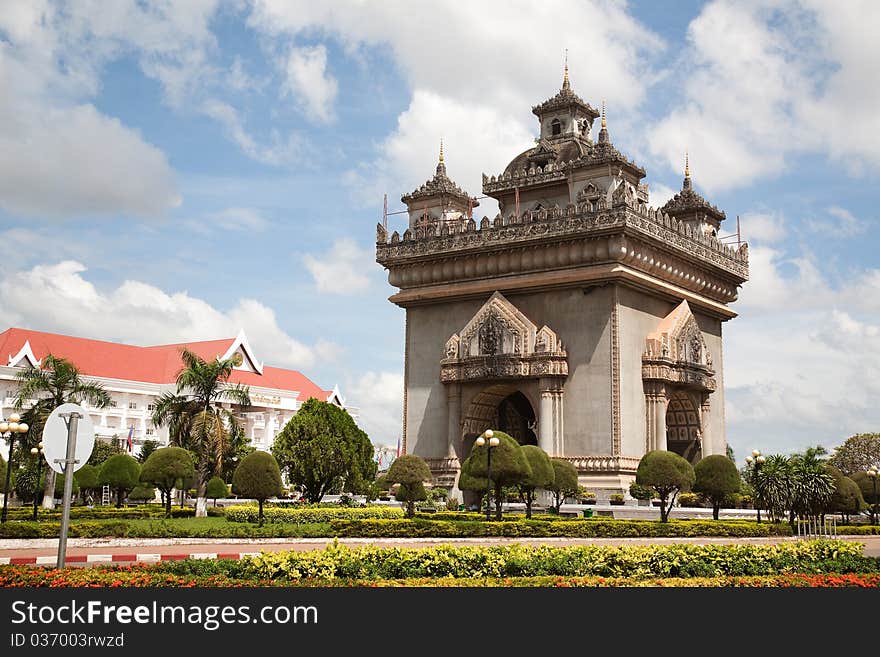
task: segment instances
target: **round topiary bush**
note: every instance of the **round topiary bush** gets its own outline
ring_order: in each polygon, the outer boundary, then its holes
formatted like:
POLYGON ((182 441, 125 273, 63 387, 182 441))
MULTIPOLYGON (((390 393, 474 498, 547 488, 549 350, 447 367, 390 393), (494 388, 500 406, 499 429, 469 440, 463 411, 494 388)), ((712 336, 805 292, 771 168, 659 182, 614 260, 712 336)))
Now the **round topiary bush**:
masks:
POLYGON ((183 483, 191 481, 195 476, 195 472, 192 455, 189 451, 179 447, 167 447, 156 450, 149 454, 143 466, 140 476, 141 481, 152 485, 160 490, 165 504, 166 517, 171 517, 171 491, 183 483))
POLYGON ((245 457, 237 467, 233 475, 233 489, 238 495, 257 499, 259 504, 259 524, 262 525, 263 519, 263 505, 265 500, 281 494, 282 490, 282 485, 280 469, 276 460, 272 454, 264 451, 255 451, 245 457))
POLYGON ((399 457, 391 464, 387 476, 387 482, 400 484, 395 495, 396 500, 407 503, 406 515, 410 518, 414 516, 415 502, 427 499, 427 494, 423 483, 432 481, 433 477, 425 461, 417 455, 407 454, 399 457))
POLYGON ((636 484, 653 488, 657 493, 661 502, 661 522, 668 522, 669 511, 673 504, 676 496, 679 492, 690 490, 695 480, 694 470, 690 463, 679 455, 669 451, 661 450, 657 450, 646 453, 641 459, 637 469, 636 484))
POLYGON ((718 520, 721 506, 730 495, 737 492, 741 489, 741 478, 735 463, 724 454, 705 456, 694 468, 694 474, 695 478, 693 488, 695 492, 700 493, 712 504, 714 520, 718 520))
POLYGON ((155 500, 155 493, 156 489, 154 487, 143 484, 139 484, 130 492, 128 496, 130 500, 140 502, 149 502, 155 500))
POLYGON ((531 473, 531 469, 519 443, 506 433, 494 430, 491 436, 498 439, 498 445, 490 447, 488 437, 486 444, 482 446, 475 444, 468 459, 470 476, 480 478, 489 477, 494 491, 496 510, 496 520, 502 520, 502 504, 504 497, 504 486, 517 486, 526 480, 531 473), (491 448, 491 459, 487 456, 491 448))
POLYGON ((566 460, 555 458, 551 458, 551 462, 554 472, 554 481, 545 488, 554 495, 555 503, 554 510, 558 513, 562 504, 566 497, 573 496, 578 494, 578 474, 574 465, 566 460))
POLYGON ((206 489, 206 496, 210 499, 214 499, 214 505, 216 508, 216 500, 219 498, 226 498, 229 493, 227 484, 221 477, 216 476, 208 481, 206 489))
POLYGON ((120 508, 127 492, 133 489, 139 482, 141 467, 137 460, 126 454, 115 454, 107 459, 100 468, 99 477, 99 484, 109 486, 116 491, 117 502, 115 507, 120 508))
POLYGON ((526 518, 530 519, 532 515, 532 505, 534 501, 536 488, 546 489, 555 482, 555 474, 551 460, 544 450, 534 445, 523 445, 521 449, 530 467, 530 475, 519 484, 519 490, 526 500, 526 518))

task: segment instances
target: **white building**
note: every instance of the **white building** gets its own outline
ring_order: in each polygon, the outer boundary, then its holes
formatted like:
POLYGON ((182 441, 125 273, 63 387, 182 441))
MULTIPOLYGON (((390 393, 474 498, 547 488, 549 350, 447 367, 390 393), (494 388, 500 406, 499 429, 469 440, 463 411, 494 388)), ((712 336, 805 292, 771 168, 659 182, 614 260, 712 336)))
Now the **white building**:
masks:
POLYGON ((298 371, 267 366, 257 359, 243 331, 235 338, 177 344, 143 347, 15 328, 0 333, 0 413, 4 418, 14 411, 13 405, 17 394, 16 374, 24 367, 39 367, 47 353, 71 361, 88 380, 102 384, 111 397, 111 405, 105 408, 86 407, 94 424, 97 437, 106 441, 119 440, 124 444, 131 430, 135 455, 145 440, 153 440, 165 446, 168 442, 168 427, 154 427, 151 421, 155 400, 163 393, 176 390, 176 377, 182 366, 180 354, 184 346, 204 359, 238 357, 239 364, 230 378, 231 382, 249 386, 252 407, 242 415, 247 436, 255 448, 267 450, 286 423, 310 397, 342 406, 357 420, 356 409, 347 407, 338 389, 324 390, 298 371))

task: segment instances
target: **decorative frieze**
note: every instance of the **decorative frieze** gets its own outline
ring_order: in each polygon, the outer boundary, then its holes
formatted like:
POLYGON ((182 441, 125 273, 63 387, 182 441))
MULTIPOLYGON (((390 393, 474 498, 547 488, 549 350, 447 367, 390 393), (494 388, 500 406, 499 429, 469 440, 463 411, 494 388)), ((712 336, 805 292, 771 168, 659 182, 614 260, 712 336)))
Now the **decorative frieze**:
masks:
POLYGON ((595 473, 619 473, 634 474, 637 470, 640 458, 631 456, 563 456, 555 457, 569 462, 573 464, 577 470, 579 475, 595 473))

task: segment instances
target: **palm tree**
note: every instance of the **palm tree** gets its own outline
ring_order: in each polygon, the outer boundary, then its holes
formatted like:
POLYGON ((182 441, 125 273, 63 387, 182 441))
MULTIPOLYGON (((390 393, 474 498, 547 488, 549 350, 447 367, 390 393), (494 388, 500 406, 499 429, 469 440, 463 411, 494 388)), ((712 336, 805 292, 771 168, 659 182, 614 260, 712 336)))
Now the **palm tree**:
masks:
MULTIPOLYGON (((29 424, 28 441, 25 445, 29 450, 37 441, 33 438, 41 435, 43 427, 50 413, 59 406, 65 403, 80 403, 85 402, 97 408, 102 408, 110 404, 110 396, 101 384, 85 381, 75 364, 68 360, 48 354, 43 359, 40 368, 29 368, 17 373, 18 395, 14 402, 16 408, 21 409, 32 400, 36 400, 24 413, 25 421, 29 424)), ((55 472, 49 467, 46 478, 42 507, 47 508, 54 508, 55 472)))
POLYGON ((183 367, 176 378, 176 393, 165 393, 158 398, 152 420, 156 426, 168 426, 171 444, 190 450, 196 457, 198 484, 198 499, 195 516, 207 516, 207 482, 222 469, 224 459, 232 443, 243 436, 243 430, 235 413, 221 405, 224 401, 233 402, 245 411, 250 407, 249 387, 228 383, 236 362, 234 358, 206 361, 186 348, 181 351, 183 367))

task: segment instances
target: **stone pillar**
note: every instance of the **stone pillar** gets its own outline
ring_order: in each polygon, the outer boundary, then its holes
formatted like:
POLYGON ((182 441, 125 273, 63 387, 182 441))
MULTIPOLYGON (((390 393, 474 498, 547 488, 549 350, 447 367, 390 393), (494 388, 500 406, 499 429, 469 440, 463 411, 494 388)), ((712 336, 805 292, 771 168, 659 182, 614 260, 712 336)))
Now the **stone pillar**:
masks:
POLYGON ((555 378, 541 378, 539 384, 540 396, 538 446, 551 456, 564 456, 564 449, 563 438, 564 434, 563 419, 563 398, 562 381, 555 378))
POLYGON ((665 386, 658 383, 646 384, 646 451, 661 450, 667 450, 666 429, 666 414, 668 401, 665 386))
POLYGON ((446 386, 447 394, 447 457, 452 458, 457 458, 457 448, 461 440, 461 386, 457 383, 451 383, 446 386))
POLYGON ((710 416, 711 404, 709 394, 704 394, 700 409, 701 435, 701 445, 700 443, 701 454, 704 456, 716 453, 712 441, 712 437, 710 434, 710 416))

